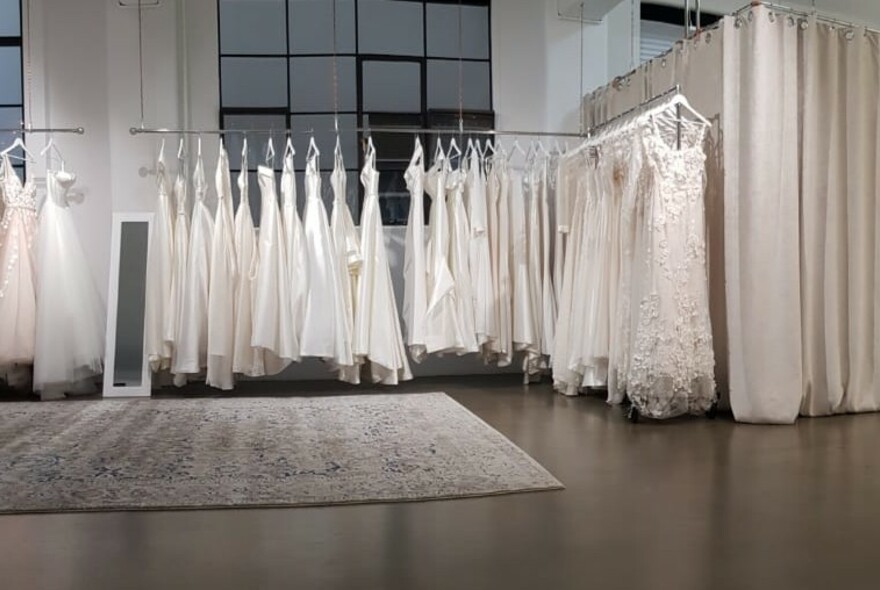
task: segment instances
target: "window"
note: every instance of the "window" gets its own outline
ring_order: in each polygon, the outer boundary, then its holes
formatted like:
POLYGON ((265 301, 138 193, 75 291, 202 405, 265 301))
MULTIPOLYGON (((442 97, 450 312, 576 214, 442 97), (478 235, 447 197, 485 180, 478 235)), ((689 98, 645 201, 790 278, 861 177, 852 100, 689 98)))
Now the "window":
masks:
MULTIPOLYGON (((23 78, 21 10, 20 0, 0 0, 0 128, 18 128, 23 120, 23 78)), ((13 133, 0 133, 0 149, 6 148, 14 139, 13 133)), ((22 166, 16 165, 19 175, 23 174, 22 166)))
MULTIPOLYGON (((676 42, 684 37, 684 10, 666 5, 642 2, 641 7, 640 46, 640 58, 642 63, 649 61, 667 52, 676 42)), ((718 21, 722 16, 701 11, 701 26, 706 27, 718 21)), ((696 25, 696 11, 691 11, 689 20, 692 27, 696 25)))
MULTIPOLYGON (((314 130, 324 174, 323 197, 328 207, 332 200, 329 181, 335 143, 334 112, 338 112, 341 145, 348 173, 348 201, 355 219, 359 218, 361 191, 358 175, 363 163, 363 135, 352 130, 358 127, 427 128, 449 126, 449 114, 454 114, 456 128, 460 100, 467 120, 480 127, 493 128, 489 0, 401 0, 218 0, 221 96, 220 125, 224 128, 279 129, 273 138, 279 154, 286 140, 284 129, 292 129, 299 171, 298 188, 302 190, 302 156, 306 153, 310 136, 302 131, 314 130)), ((409 135, 374 133, 384 223, 391 225, 405 224, 410 204, 403 175, 412 153, 414 137, 409 135)), ((264 162, 266 134, 249 138, 249 169, 264 162)), ((232 168, 240 168, 241 138, 227 138, 232 168)), ((281 159, 276 157, 275 166, 280 169, 281 159)), ((251 196, 255 209, 259 200, 251 196)))

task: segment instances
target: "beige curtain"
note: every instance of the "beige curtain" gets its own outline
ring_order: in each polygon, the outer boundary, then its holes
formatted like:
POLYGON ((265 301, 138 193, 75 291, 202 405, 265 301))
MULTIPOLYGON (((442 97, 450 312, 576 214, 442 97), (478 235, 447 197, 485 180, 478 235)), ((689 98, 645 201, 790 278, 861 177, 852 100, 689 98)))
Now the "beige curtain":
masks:
POLYGON ((862 29, 835 28, 812 19, 801 28, 803 113, 801 216, 802 230, 801 255, 804 380, 802 414, 811 415, 873 411, 880 409, 880 392, 877 371, 880 366, 880 318, 877 314, 880 292, 880 253, 878 249, 880 173, 880 55, 877 36, 862 29))
POLYGON ((723 131, 725 190, 725 234, 726 300, 729 335, 730 402, 737 421, 768 423, 791 423, 797 419, 802 396, 799 211, 798 112, 798 29, 794 21, 773 15, 761 5, 742 18, 724 20, 724 76, 723 131))

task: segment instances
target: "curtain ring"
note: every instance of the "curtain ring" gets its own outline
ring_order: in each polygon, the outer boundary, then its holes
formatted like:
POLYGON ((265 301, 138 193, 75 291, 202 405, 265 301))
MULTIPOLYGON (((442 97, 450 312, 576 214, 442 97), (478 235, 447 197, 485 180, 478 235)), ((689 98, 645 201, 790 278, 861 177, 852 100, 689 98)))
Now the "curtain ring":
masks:
POLYGON ((790 27, 795 25, 795 20, 793 16, 788 16, 787 22, 790 27))
POLYGON ((807 30, 809 26, 809 25, 806 19, 801 19, 799 22, 800 29, 803 30, 807 30))
POLYGON ((707 32, 705 35, 707 45, 711 43, 712 38, 712 34, 711 32, 707 32))
POLYGON ((742 17, 736 17, 734 24, 735 28, 739 29, 742 28, 743 24, 744 24, 742 19, 740 18, 742 17))
POLYGON ((775 23, 776 19, 776 17, 775 13, 771 12, 768 12, 768 18, 771 23, 775 23))
POLYGON ((855 31, 851 29, 846 32, 845 37, 848 41, 853 41, 855 37, 855 31))
POLYGON ((753 22, 754 18, 754 13, 753 11, 749 11, 748 16, 748 20, 750 23, 753 22))

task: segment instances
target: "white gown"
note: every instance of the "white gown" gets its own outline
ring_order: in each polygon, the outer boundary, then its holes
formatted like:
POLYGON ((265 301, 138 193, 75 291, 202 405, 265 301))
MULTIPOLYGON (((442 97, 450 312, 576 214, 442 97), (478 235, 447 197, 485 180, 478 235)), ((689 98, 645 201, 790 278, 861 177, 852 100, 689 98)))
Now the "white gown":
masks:
POLYGON ((214 226, 210 211, 205 201, 208 189, 203 160, 199 153, 193 176, 193 186, 195 197, 190 231, 183 299, 183 306, 178 334, 178 349, 171 371, 176 375, 197 374, 207 367, 208 343, 208 303, 210 284, 210 263, 214 226))
POLYGON ((34 361, 36 327, 36 270, 35 241, 37 232, 36 191, 34 183, 29 179, 23 184, 15 172, 8 155, 4 154, 0 168, 0 195, 4 205, 2 219, 0 223, 0 378, 15 365, 29 365, 34 361))
POLYGON ((555 172, 550 161, 545 161, 543 171, 543 181, 539 198, 541 237, 541 294, 542 306, 540 310, 541 314, 541 353, 549 358, 553 355, 557 314, 556 287, 553 278, 553 259, 552 252, 556 234, 551 208, 551 195, 555 193, 555 172))
POLYGON ((34 365, 34 392, 61 394, 81 381, 100 374, 103 369, 105 311, 70 211, 67 194, 77 177, 63 170, 47 173, 47 197, 40 214, 37 254, 38 276, 36 332, 36 343, 34 365))
POLYGON ((410 208, 406 232, 404 271, 405 287, 403 313, 409 351, 414 361, 419 363, 427 357, 427 346, 425 334, 425 320, 428 302, 427 282, 428 276, 426 261, 426 236, 424 216, 424 187, 425 177, 423 148, 417 137, 413 155, 405 174, 405 178, 410 195, 410 208))
POLYGON ((174 268, 174 209, 172 201, 172 192, 164 158, 164 143, 156 163, 158 197, 149 250, 146 289, 146 332, 145 336, 147 353, 152 371, 168 370, 171 366, 172 352, 171 344, 164 339, 164 328, 171 299, 171 287, 174 268))
POLYGON ((237 278, 235 286, 234 311, 234 338, 233 371, 247 376, 256 377, 265 375, 262 349, 252 346, 253 318, 253 307, 256 296, 259 259, 259 247, 250 207, 248 174, 247 143, 245 139, 242 154, 241 171, 238 178, 240 199, 234 222, 234 239, 236 256, 237 278))
MULTIPOLYGON (((165 318, 165 341, 172 351, 172 367, 176 365, 179 352, 179 334, 183 319, 184 297, 186 286, 190 220, 188 212, 187 185, 183 171, 184 165, 182 159, 179 163, 178 175, 175 181, 174 190, 176 209, 174 232, 173 267, 169 305, 165 318)), ((177 386, 185 384, 186 376, 176 375, 174 381, 177 386)))
POLYGON ((492 278, 491 257, 488 229, 488 217, 486 181, 480 156, 477 149, 473 147, 470 152, 466 181, 468 218, 471 232, 469 248, 469 264, 471 285, 473 290, 475 333, 478 346, 482 346, 497 337, 495 310, 495 292, 492 278))
POLYGON ((532 162, 527 175, 526 191, 527 223, 527 247, 528 289, 531 321, 530 340, 524 347, 526 354, 524 361, 524 372, 528 380, 538 380, 541 369, 545 367, 541 346, 543 335, 542 321, 543 317, 542 256, 541 193, 544 188, 543 160, 537 157, 532 162))
POLYGON ((286 279, 289 299, 288 324, 281 327, 284 350, 290 351, 290 358, 297 362, 301 359, 300 340, 304 320, 306 296, 308 291, 306 253, 303 228, 297 208, 297 197, 294 166, 294 150, 289 137, 284 156, 281 183, 282 205, 282 225, 284 233, 285 255, 287 266, 286 279))
POLYGON ((527 195, 524 189, 524 176, 518 171, 512 171, 511 176, 510 209, 511 243, 512 295, 513 342, 516 351, 533 351, 536 339, 530 284, 528 248, 529 244, 529 231, 527 195))
POLYGON ((224 390, 231 390, 234 386, 233 368, 234 352, 234 319, 235 315, 234 300, 238 274, 234 240, 232 192, 228 155, 221 140, 215 177, 215 186, 218 202, 215 216, 209 275, 211 281, 208 299, 208 354, 206 384, 224 390))
POLYGON ((461 320, 458 315, 455 284, 449 262, 450 234, 450 226, 446 196, 447 179, 449 170, 447 160, 438 143, 438 150, 434 163, 426 174, 426 192, 432 199, 432 206, 430 212, 430 233, 427 252, 428 266, 428 305, 425 322, 425 336, 427 353, 465 353, 465 339, 461 320))
POLYGON ((262 349, 266 374, 272 375, 282 372, 291 362, 294 351, 286 351, 282 332, 284 328, 292 328, 292 323, 284 237, 277 198, 275 174, 274 169, 259 165, 257 174, 261 195, 261 218, 259 232, 259 266, 257 270, 256 289, 254 296, 252 346, 262 349))
MULTIPOLYGON (((334 198, 330 221, 331 232, 333 237, 335 256, 343 303, 345 349, 353 348, 355 314, 356 314, 359 277, 363 262, 359 235, 348 206, 346 197, 347 179, 340 143, 337 141, 334 157, 334 168, 330 178, 334 198)), ((360 365, 352 354, 352 364, 339 367, 339 380, 357 385, 360 381, 360 365)))
POLYGON ((328 218, 321 196, 321 178, 318 163, 319 153, 312 137, 305 175, 306 199, 304 222, 308 267, 308 290, 305 319, 302 340, 302 355, 319 358, 333 362, 335 367, 351 365, 350 350, 346 350, 343 300, 328 218))
POLYGON ((365 192, 361 221, 362 243, 364 259, 359 285, 358 306, 355 321, 355 351, 361 357, 370 361, 373 382, 388 385, 397 385, 400 381, 412 379, 403 341, 399 316, 391 278, 379 205, 379 174, 375 168, 375 148, 370 140, 361 177, 365 192))
POLYGON ((452 170, 447 175, 447 203, 450 226, 449 253, 449 263, 454 285, 454 298, 456 315, 460 324, 460 340, 457 349, 458 354, 474 353, 479 350, 475 326, 474 303, 474 296, 469 263, 470 254, 471 232, 463 197, 465 175, 463 170, 452 170))
POLYGON ((513 356, 512 331, 512 308, 510 274, 510 242, 509 201, 510 179, 505 155, 499 151, 492 159, 487 186, 489 210, 490 247, 493 283, 495 296, 495 321, 496 337, 489 342, 484 352, 484 359, 496 362, 499 367, 505 367, 511 364, 513 356))

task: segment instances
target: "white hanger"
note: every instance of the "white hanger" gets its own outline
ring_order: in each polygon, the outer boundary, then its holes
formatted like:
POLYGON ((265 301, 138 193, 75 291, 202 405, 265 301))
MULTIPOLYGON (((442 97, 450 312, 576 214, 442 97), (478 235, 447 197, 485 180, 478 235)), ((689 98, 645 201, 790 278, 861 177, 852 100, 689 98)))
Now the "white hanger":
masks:
POLYGON ((434 161, 444 158, 445 159, 446 154, 443 148, 442 143, 442 139, 438 136, 434 157, 434 161))
POLYGON ((23 161, 37 162, 36 160, 31 152, 27 148, 21 137, 16 137, 12 144, 1 152, 0 155, 6 156, 23 161), (22 157, 10 153, 18 146, 26 156, 22 157))
POLYGON ((484 159, 488 157, 489 152, 491 151, 492 155, 498 154, 497 153, 494 141, 491 139, 486 139, 482 149, 481 154, 484 159))
POLYGON ((185 140, 183 136, 182 135, 179 142, 179 146, 177 154, 177 158, 178 160, 182 160, 184 158, 185 154, 185 140))
POLYGON ((248 143, 247 136, 244 136, 243 141, 241 156, 241 167, 243 171, 247 172, 248 154, 248 143))
POLYGON ((320 151, 317 146, 314 135, 312 135, 310 139, 309 147, 307 153, 307 160, 310 164, 314 158, 314 165, 316 169, 319 169, 319 165, 320 151))
POLYGON ((454 137, 450 141, 448 160, 451 162, 458 158, 462 156, 462 152, 457 143, 454 137))
POLYGON ((523 149, 519 143, 518 138, 514 138, 511 149, 508 155, 508 162, 513 158, 514 152, 519 152, 524 158, 528 157, 526 152, 523 149))
POLYGON ((199 135, 197 141, 197 157, 200 158, 202 157, 202 139, 201 135, 199 135))
POLYGON ((292 142, 292 138, 288 135, 286 143, 284 154, 285 161, 288 156, 295 156, 296 152, 292 142))
POLYGON ((276 154, 273 139, 270 134, 267 144, 265 160, 266 166, 270 168, 274 166, 274 161, 276 154))
POLYGON ((163 137, 160 144, 160 148, 157 159, 162 160, 164 157, 165 148, 166 142, 165 138, 163 137))
POLYGON ((52 152, 57 156, 60 162, 61 166, 61 171, 65 171, 65 161, 59 149, 54 141, 54 137, 50 136, 49 140, 44 148, 40 151, 40 156, 45 156, 47 153, 52 152))

